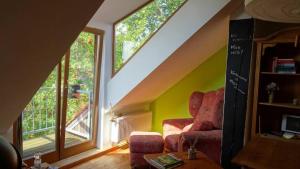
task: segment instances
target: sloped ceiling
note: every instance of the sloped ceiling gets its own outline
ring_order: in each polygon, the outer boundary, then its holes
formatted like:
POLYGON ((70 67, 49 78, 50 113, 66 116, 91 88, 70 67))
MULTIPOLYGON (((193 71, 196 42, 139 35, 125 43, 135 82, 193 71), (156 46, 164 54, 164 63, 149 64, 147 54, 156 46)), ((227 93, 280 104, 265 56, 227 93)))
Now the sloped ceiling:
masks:
POLYGON ((12 125, 37 90, 45 80, 54 67, 55 67, 71 44, 102 4, 103 0, 76 1, 72 0, 47 1, 35 0, 18 1, 10 0, 2 0, 0 4, 0 75, 1 79, 0 88, 0 132, 4 132, 12 125))

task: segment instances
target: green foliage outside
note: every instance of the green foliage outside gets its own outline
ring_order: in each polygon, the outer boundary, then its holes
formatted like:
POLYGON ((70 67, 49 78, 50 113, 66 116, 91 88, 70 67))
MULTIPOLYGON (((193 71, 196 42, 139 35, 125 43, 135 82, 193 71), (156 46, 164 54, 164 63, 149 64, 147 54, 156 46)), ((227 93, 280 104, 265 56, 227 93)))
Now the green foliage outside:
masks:
MULTIPOLYGON (((44 128, 53 126, 57 125, 56 124, 56 89, 57 69, 55 68, 49 76, 48 78, 43 85, 36 93, 29 104, 26 107, 23 112, 22 129, 24 134, 25 131, 26 132, 31 131, 34 129, 44 128)), ((42 135, 44 133, 54 133, 54 129, 52 129, 47 131, 43 131, 39 133, 33 134, 35 133, 30 133, 26 135, 23 135, 23 140, 27 140, 27 139, 42 135)))
POLYGON ((89 91, 91 96, 90 97, 92 99, 93 90, 94 86, 94 47, 95 39, 94 34, 82 32, 77 40, 72 44, 70 53, 69 78, 69 92, 67 112, 67 123, 73 118, 74 113, 80 112, 84 107, 88 105, 89 101, 89 96, 87 93, 81 93, 79 98, 72 98, 70 89, 72 85, 80 85, 80 90, 87 92, 89 91))
MULTIPOLYGON (((94 84, 94 53, 95 35, 90 33, 82 32, 77 39, 72 45, 70 49, 70 55, 69 76, 68 80, 69 86, 68 96, 67 115, 67 122, 71 120, 76 112, 80 112, 83 108, 89 104, 88 91, 90 91, 91 97, 92 99, 94 84), (73 85, 80 85, 80 90, 88 92, 86 93, 80 94, 80 98, 72 98, 71 87, 73 85)), ((54 133, 56 124, 56 98, 57 94, 56 90, 57 76, 57 68, 55 68, 41 87, 36 93, 30 102, 24 110, 23 113, 22 127, 23 131, 23 141, 24 140, 41 136, 54 133), (53 129, 43 130, 36 133, 30 133, 24 134, 26 132, 45 128, 53 126, 53 129)), ((62 63, 62 69, 64 73, 64 60, 62 63)), ((62 72, 62 76, 65 74, 62 72)))
POLYGON ((129 58, 142 46, 149 37, 159 29, 162 25, 186 0, 155 0, 144 7, 115 25, 115 46, 114 71, 119 70, 126 60, 124 60, 124 55, 123 46, 127 43, 129 43, 133 46, 129 53, 129 57, 125 59, 129 58))

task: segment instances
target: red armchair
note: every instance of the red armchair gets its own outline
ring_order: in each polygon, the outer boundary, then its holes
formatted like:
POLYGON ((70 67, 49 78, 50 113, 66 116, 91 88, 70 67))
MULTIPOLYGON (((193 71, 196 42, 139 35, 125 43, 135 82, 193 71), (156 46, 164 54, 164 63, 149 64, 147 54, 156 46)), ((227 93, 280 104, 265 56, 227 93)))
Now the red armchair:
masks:
POLYGON ((189 111, 193 118, 181 119, 169 119, 163 121, 163 136, 165 140, 165 147, 167 151, 175 152, 180 151, 187 151, 188 147, 193 144, 195 139, 197 140, 195 147, 198 151, 205 153, 208 157, 217 163, 220 163, 221 146, 222 128, 223 107, 224 99, 224 88, 218 89, 220 90, 205 93, 199 92, 194 92, 191 96, 189 102, 189 111))

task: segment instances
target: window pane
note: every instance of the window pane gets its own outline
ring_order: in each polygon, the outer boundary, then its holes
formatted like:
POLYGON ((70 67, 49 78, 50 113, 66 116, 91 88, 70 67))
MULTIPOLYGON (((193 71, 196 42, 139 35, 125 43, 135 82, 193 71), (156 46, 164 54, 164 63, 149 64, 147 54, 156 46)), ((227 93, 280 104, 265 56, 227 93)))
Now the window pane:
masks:
POLYGON ((161 27, 163 23, 167 21, 167 19, 187 0, 155 0, 136 12, 126 18, 115 25, 114 30, 115 28, 115 36, 114 66, 114 71, 119 70, 124 63, 140 48, 151 35, 161 27))
POLYGON ((88 140, 92 140, 92 128, 93 106, 94 84, 95 62, 95 42, 96 38, 94 34, 85 32, 82 32, 72 46, 71 45, 70 56, 68 86, 69 90, 68 91, 67 107, 66 128, 65 143, 65 147, 67 147, 81 143, 88 140))
POLYGON ((56 135, 55 137, 56 119, 56 93, 57 69, 54 69, 42 86, 36 93, 28 105, 27 105, 22 114, 23 151, 23 156, 26 157, 30 156, 37 152, 45 152, 54 151, 55 149, 56 135))

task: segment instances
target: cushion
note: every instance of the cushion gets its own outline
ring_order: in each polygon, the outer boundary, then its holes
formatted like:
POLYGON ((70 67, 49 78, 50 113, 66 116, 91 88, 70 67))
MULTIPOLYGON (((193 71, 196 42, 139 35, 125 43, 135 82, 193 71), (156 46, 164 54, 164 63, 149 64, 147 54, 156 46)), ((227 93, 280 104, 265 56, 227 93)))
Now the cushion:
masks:
POLYGON ((201 106, 203 98, 204 93, 200 92, 193 92, 190 97, 189 104, 189 111, 191 115, 191 116, 195 118, 198 113, 199 109, 201 106))
POLYGON ((191 130, 195 131, 200 130, 211 130, 215 128, 217 129, 221 129, 222 125, 223 110, 224 98, 224 90, 223 88, 216 91, 209 92, 205 94, 204 94, 201 107, 200 107, 199 111, 194 120, 193 126, 192 126, 191 130))

